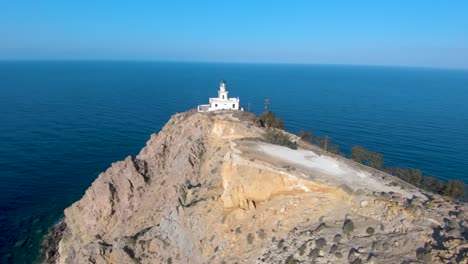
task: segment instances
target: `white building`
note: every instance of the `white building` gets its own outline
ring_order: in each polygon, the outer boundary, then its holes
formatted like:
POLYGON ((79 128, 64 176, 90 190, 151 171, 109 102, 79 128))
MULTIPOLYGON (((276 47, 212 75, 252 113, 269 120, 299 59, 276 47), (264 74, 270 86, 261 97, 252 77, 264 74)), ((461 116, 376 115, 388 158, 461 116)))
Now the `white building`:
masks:
POLYGON ((221 110, 242 110, 239 105, 240 101, 238 97, 236 98, 229 98, 228 95, 228 91, 226 85, 226 81, 222 80, 219 87, 218 93, 218 97, 216 98, 209 98, 209 104, 205 105, 200 105, 198 106, 198 110, 199 112, 203 112, 221 110))

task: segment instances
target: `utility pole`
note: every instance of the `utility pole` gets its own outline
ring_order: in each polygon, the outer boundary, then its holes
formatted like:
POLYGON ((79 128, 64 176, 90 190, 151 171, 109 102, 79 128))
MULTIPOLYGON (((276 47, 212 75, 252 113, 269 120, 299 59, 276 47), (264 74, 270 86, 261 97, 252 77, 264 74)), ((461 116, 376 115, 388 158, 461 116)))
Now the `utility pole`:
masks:
POLYGON ((270 103, 270 99, 266 98, 265 101, 265 106, 264 104, 265 110, 266 111, 268 111, 268 108, 270 103))
POLYGON ((248 102, 248 110, 250 113, 251 109, 251 104, 252 103, 248 102))

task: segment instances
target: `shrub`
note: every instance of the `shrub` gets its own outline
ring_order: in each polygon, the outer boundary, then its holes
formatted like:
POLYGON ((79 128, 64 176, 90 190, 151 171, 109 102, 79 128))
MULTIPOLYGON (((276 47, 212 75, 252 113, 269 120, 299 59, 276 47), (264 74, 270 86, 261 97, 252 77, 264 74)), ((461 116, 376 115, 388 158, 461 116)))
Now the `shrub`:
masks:
POLYGON ((315 139, 316 145, 325 150, 331 153, 344 156, 343 155, 343 153, 341 153, 340 148, 338 145, 334 144, 332 144, 330 139, 327 135, 325 138, 315 137, 315 139))
POLYGON ((360 146, 353 146, 351 150, 351 159, 359 163, 375 168, 380 170, 383 169, 384 162, 382 154, 370 151, 360 146))
POLYGON ((314 260, 319 256, 320 249, 316 248, 315 249, 311 249, 308 255, 308 257, 314 260))
POLYGON ((279 240, 277 245, 278 249, 279 249, 283 248, 284 244, 284 239, 280 239, 282 240, 279 240))
POLYGON ((304 130, 301 130, 298 135, 301 139, 308 142, 312 142, 314 136, 312 132, 308 132, 304 130))
POLYGON ((397 177, 405 181, 416 186, 418 186, 422 178, 422 173, 420 170, 416 169, 404 169, 395 167, 391 167, 386 169, 387 173, 388 173, 397 177))
POLYGON ((462 181, 456 180, 451 180, 446 183, 442 189, 442 194, 448 196, 455 198, 460 198, 464 196, 465 189, 466 189, 465 185, 462 181))
POLYGON ((307 248, 307 243, 304 243, 299 249, 299 255, 302 256, 304 255, 305 251, 307 248))
POLYGON ((353 220, 347 219, 346 219, 342 228, 342 229, 345 234, 349 234, 354 231, 354 225, 352 221, 353 220))
POLYGON ((293 255, 291 255, 285 260, 285 264, 293 264, 300 263, 298 260, 293 257, 293 255))
POLYGON ((247 242, 250 244, 252 244, 254 239, 254 237, 250 232, 247 236, 247 242))
POLYGON ((327 242, 325 238, 320 238, 316 240, 315 243, 316 247, 319 248, 324 248, 326 246, 327 242))
POLYGON ((259 234, 258 234, 261 239, 265 239, 267 236, 266 231, 264 229, 260 229, 259 232, 259 234))
POLYGON ((421 171, 417 169, 406 169, 394 167, 385 169, 386 172, 399 178, 406 182, 407 182, 423 189, 434 193, 450 197, 459 199, 464 197, 466 188, 465 184, 461 181, 457 180, 452 180, 445 183, 433 177, 427 176, 423 176, 421 171))
POLYGON ((266 111, 260 115, 259 119, 263 124, 265 126, 268 128, 276 128, 283 129, 284 127, 284 123, 283 119, 277 118, 275 114, 271 111, 266 111))
POLYGON ((338 250, 338 248, 337 244, 333 244, 331 248, 330 249, 330 253, 332 254, 338 250))
POLYGON ((337 243, 341 242, 342 236, 340 234, 336 234, 334 237, 333 241, 336 243, 337 243))
POLYGON ((426 190, 439 194, 441 194, 444 187, 444 183, 441 181, 433 177, 429 176, 423 176, 420 182, 420 187, 426 190))
POLYGON ((270 143, 283 146, 286 146, 292 149, 297 149, 296 143, 290 140, 289 136, 288 136, 280 131, 279 131, 272 129, 268 129, 265 135, 265 140, 270 143))
POLYGON ((366 229, 366 233, 370 235, 373 235, 375 233, 375 229, 371 227, 369 227, 366 229))

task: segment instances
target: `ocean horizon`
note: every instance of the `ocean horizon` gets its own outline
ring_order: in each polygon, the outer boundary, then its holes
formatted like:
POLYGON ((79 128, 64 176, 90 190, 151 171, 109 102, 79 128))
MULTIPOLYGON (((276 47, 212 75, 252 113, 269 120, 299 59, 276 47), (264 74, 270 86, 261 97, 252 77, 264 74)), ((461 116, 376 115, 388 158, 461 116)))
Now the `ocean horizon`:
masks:
POLYGON ((386 166, 420 169, 427 176, 433 176, 444 181, 457 179, 468 183, 468 70, 387 66, 232 63, 129 61, 0 61, 0 207, 0 262, 32 262, 37 255, 40 241, 50 226, 59 221, 65 208, 81 198, 94 179, 113 162, 138 154, 152 133, 157 133, 173 114, 190 110, 216 96, 219 82, 226 79, 230 97, 239 97, 241 105, 259 116, 264 110, 264 99, 270 99, 269 108, 285 121, 285 129, 295 134, 304 129, 321 137, 328 136, 348 157, 352 146, 359 145, 383 155, 386 166))

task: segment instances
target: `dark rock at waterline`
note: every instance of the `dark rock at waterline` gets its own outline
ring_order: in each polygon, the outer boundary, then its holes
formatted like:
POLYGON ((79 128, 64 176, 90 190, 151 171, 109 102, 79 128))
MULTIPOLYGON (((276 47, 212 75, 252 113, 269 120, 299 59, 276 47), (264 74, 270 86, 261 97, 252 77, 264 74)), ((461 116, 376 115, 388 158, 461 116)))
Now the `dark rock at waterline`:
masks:
POLYGON ((44 263, 55 263, 58 258, 58 249, 59 243, 62 238, 65 231, 67 227, 64 221, 60 221, 59 223, 53 226, 45 236, 41 245, 40 258, 44 263))

